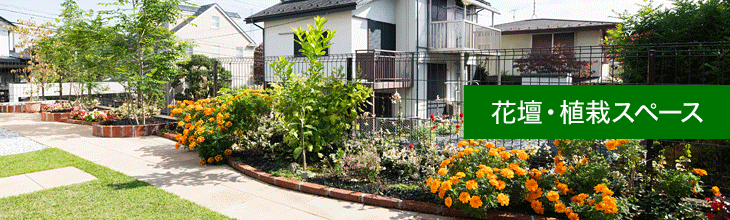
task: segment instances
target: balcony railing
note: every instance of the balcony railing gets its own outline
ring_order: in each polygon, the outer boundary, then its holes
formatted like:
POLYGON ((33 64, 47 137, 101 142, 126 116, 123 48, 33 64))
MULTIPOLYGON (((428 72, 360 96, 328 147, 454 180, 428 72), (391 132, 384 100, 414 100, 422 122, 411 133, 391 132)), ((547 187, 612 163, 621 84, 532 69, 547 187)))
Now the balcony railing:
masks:
POLYGON ((407 88, 413 86, 413 75, 414 57, 413 53, 382 50, 356 50, 356 59, 357 67, 361 72, 361 79, 366 79, 366 85, 370 86, 374 89, 388 89, 407 88))
POLYGON ((431 21, 429 29, 429 48, 432 50, 480 50, 499 49, 501 40, 501 31, 494 28, 485 26, 466 20, 457 20, 453 21, 431 21))

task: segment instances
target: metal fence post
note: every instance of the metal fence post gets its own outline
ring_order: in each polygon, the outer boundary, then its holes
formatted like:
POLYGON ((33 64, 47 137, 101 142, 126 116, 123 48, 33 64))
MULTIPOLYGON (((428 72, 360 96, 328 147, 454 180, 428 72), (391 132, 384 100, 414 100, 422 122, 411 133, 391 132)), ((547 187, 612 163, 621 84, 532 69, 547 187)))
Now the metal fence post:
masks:
POLYGON ((218 62, 219 61, 215 60, 213 62, 213 81, 214 79, 213 91, 212 95, 213 97, 217 96, 218 90, 218 62))
MULTIPOLYGON (((646 171, 650 180, 654 178, 653 159, 656 155, 654 144, 655 139, 646 139, 645 142, 647 152, 646 155, 646 171)), ((650 48, 648 56, 648 74, 647 85, 655 85, 656 63, 656 50, 650 48)))

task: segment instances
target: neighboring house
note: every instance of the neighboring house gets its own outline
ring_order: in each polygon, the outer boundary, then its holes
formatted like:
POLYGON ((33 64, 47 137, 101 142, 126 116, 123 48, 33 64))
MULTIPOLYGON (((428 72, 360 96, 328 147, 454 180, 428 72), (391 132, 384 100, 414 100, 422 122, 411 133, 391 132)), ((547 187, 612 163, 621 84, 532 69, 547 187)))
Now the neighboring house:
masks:
MULTIPOLYGON (((178 6, 182 11, 183 16, 177 19, 176 22, 168 27, 174 35, 184 40, 188 40, 193 45, 185 52, 190 55, 195 54, 204 55, 213 58, 233 58, 231 57, 252 59, 254 50, 257 45, 240 26, 241 18, 238 13, 228 12, 224 11, 218 4, 214 3, 197 7, 182 5, 178 6)), ((234 68, 227 66, 223 66, 232 72, 232 86, 234 87, 253 84, 253 68, 234 68)), ((253 60, 248 63, 252 64, 253 60)))
MULTIPOLYGON (((313 16, 321 16, 329 20, 325 25, 326 29, 337 30, 337 36, 331 41, 334 45, 327 50, 327 56, 323 57, 327 72, 342 67, 346 72, 348 78, 355 78, 357 69, 361 69, 365 84, 375 89, 374 105, 372 110, 377 116, 396 117, 398 110, 402 110, 403 116, 424 118, 431 114, 440 115, 460 111, 462 85, 454 82, 467 78, 476 64, 475 57, 464 56, 464 50, 483 50, 500 48, 500 30, 491 27, 492 21, 476 15, 481 12, 499 13, 484 0, 285 0, 245 19, 247 23, 263 23, 264 53, 266 57, 286 56, 300 64, 302 60, 298 51, 301 47, 295 44, 292 28, 305 27, 313 22, 313 16), (397 91, 405 101, 400 109, 387 98, 397 91), (444 107, 446 101, 454 103, 456 107, 444 107)), ((265 72, 265 82, 271 82, 276 80, 268 66, 265 72)), ((296 64, 295 73, 305 69, 304 65, 296 64)), ((484 51, 483 56, 494 55, 484 51)))
MULTIPOLYGON (((612 22, 571 20, 555 19, 529 19, 501 24, 494 26, 502 31, 502 49, 524 49, 522 50, 505 50, 503 56, 513 56, 517 57, 527 53, 542 52, 548 52, 556 47, 580 47, 574 49, 574 54, 577 59, 582 61, 593 62, 589 69, 596 73, 589 77, 595 78, 602 77, 600 73, 606 73, 609 71, 601 71, 608 66, 600 56, 602 48, 598 46, 603 42, 607 30, 615 29, 616 23, 612 22)), ((504 62, 505 70, 500 72, 505 75, 518 76, 522 74, 512 67, 511 59, 504 62)), ((563 81, 548 80, 542 79, 541 82, 560 82, 563 84, 571 84, 572 77, 562 76, 563 81)))
MULTIPOLYGON (((28 57, 22 58, 20 54, 16 53, 15 46, 15 36, 6 27, 0 27, 0 102, 9 102, 9 83, 18 83, 24 80, 22 76, 17 75, 17 73, 11 73, 11 69, 23 69, 27 65, 28 57)), ((0 24, 7 26, 16 26, 11 22, 0 16, 0 24)))

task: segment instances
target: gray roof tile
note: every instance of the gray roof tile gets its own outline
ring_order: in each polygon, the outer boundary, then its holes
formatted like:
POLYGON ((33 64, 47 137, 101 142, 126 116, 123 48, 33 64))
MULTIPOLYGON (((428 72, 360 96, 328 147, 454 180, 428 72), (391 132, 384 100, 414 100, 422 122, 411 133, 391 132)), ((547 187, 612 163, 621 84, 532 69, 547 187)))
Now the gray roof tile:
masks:
POLYGON ((556 19, 530 19, 526 20, 518 21, 495 25, 495 28, 502 30, 502 34, 534 33, 540 32, 560 30, 572 30, 583 29, 587 30, 594 29, 613 28, 616 24, 615 22, 595 21, 570 20, 556 19))

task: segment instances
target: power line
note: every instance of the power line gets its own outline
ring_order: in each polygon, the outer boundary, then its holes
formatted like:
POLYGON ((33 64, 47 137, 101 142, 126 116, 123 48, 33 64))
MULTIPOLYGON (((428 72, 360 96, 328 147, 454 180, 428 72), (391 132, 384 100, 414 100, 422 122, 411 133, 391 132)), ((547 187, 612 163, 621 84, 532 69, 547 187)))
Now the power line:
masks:
POLYGON ((32 14, 24 12, 17 11, 8 9, 0 8, 0 10, 5 11, 11 12, 14 13, 22 14, 32 16, 40 17, 50 19, 55 19, 54 17, 42 16, 43 15, 32 14))
POLYGON ((34 10, 28 9, 26 8, 13 5, 1 4, 0 2, 0 5, 10 7, 16 9, 24 10, 27 11, 39 14, 53 16, 59 16, 59 14, 55 14, 47 12, 45 12, 34 10))

